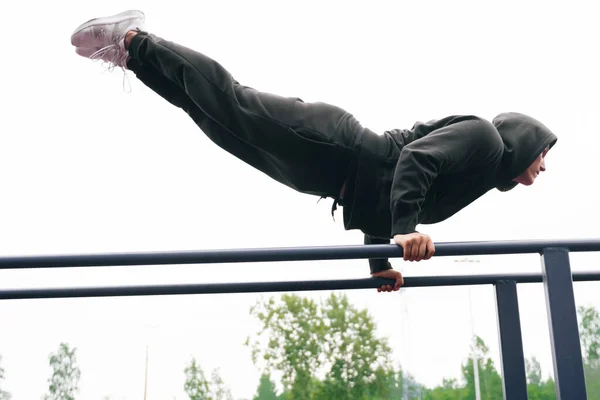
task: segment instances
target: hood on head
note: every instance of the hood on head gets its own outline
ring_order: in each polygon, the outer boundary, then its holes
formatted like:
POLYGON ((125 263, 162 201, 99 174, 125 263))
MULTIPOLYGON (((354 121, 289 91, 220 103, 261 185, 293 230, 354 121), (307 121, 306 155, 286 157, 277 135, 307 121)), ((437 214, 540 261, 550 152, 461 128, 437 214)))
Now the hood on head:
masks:
POLYGON ((498 181, 496 188, 501 191, 508 191, 514 188, 518 183, 511 181, 525 171, 543 151, 547 147, 552 148, 558 139, 545 125, 533 118, 523 114, 512 112, 500 114, 491 121, 498 131, 504 143, 504 150, 500 168, 498 174, 498 181))

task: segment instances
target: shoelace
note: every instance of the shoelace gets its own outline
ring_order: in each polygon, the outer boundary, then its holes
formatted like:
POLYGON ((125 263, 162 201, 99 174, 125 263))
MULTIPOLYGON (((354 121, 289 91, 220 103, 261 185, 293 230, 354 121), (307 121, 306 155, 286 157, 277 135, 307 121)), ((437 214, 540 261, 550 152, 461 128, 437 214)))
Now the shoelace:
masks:
POLYGON ((131 93, 131 86, 127 72, 124 66, 126 62, 128 56, 127 52, 123 52, 118 44, 111 44, 100 49, 93 53, 89 58, 95 61, 101 60, 105 63, 108 63, 107 72, 113 72, 116 67, 120 67, 124 73, 123 80, 123 88, 126 93, 131 93), (126 80, 127 82, 128 89, 125 88, 125 84, 126 80), (108 53, 113 52, 112 55, 108 53))

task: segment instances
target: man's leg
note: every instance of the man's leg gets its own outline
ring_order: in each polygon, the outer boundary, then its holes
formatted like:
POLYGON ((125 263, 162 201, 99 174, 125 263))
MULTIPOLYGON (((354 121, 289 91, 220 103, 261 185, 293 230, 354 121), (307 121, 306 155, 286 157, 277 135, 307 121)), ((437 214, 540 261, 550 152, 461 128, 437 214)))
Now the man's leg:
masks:
POLYGON ((70 39, 77 47, 99 47, 97 57, 123 67, 132 59, 174 84, 196 105, 197 109, 185 105, 186 110, 208 137, 221 147, 278 180, 299 191, 324 196, 336 197, 346 177, 347 169, 356 152, 354 147, 362 131, 360 124, 348 113, 337 107, 322 103, 305 103, 298 99, 267 94, 239 84, 220 64, 204 55, 184 47, 145 33, 132 31, 144 23, 142 12, 131 11, 104 18, 91 20, 79 27, 70 39), (125 37, 128 32, 135 34, 125 49, 125 37))
MULTIPOLYGON (((243 159, 243 155, 236 151, 241 143, 251 146, 262 154, 261 160, 285 177, 288 185, 301 192, 327 196, 336 196, 343 182, 354 150, 353 146, 362 128, 350 114, 337 107, 322 103, 304 103, 301 99, 279 96, 262 92, 240 84, 219 63, 200 53, 141 31, 125 43, 131 58, 143 65, 147 65, 181 88, 195 104, 211 121, 211 127, 217 126, 221 129, 211 129, 205 125, 201 127, 208 137, 231 153, 243 159), (237 142, 235 150, 230 147, 231 142, 237 142)), ((264 172, 264 166, 256 166, 264 172)))
POLYGON ((262 171, 272 178, 283 184, 290 185, 286 177, 282 175, 277 166, 270 163, 268 158, 264 154, 256 148, 245 143, 240 140, 210 118, 201 110, 194 103, 181 88, 160 74, 151 67, 147 65, 143 65, 134 59, 130 59, 127 64, 128 69, 134 72, 137 78, 153 91, 175 106, 181 109, 188 114, 203 131, 214 132, 220 133, 215 135, 218 145, 247 163, 262 171))

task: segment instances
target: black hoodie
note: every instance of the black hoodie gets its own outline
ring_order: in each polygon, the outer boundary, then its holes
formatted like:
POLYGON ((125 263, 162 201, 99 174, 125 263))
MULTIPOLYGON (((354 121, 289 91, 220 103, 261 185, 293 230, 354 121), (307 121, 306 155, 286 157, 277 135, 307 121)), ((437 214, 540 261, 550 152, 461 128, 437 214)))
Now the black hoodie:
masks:
MULTIPOLYGON (((493 188, 506 192, 518 185, 511 181, 527 169, 546 147, 552 147, 558 138, 544 125, 531 117, 517 113, 502 113, 491 122, 475 116, 452 116, 424 123, 418 122, 409 130, 398 129, 385 132, 382 137, 366 129, 362 135, 358 162, 352 168, 343 200, 345 229, 361 229, 365 235, 365 244, 388 243, 394 235, 416 232, 416 225, 437 223, 450 217, 493 188)), ((370 260, 371 272, 392 268, 386 259, 370 260)))

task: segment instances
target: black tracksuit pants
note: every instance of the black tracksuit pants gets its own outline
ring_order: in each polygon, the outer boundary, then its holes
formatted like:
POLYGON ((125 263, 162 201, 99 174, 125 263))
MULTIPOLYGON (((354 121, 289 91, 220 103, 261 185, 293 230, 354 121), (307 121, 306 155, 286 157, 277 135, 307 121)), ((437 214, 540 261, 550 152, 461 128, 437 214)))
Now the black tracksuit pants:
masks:
POLYGON ((337 199, 351 164, 357 158, 359 138, 364 129, 352 115, 336 106, 323 103, 305 103, 301 99, 284 97, 262 92, 240 84, 219 63, 200 53, 160 38, 154 35, 141 32, 134 37, 130 44, 128 66, 143 83, 174 105, 184 110, 213 142, 225 150, 274 179, 300 192, 337 199))

